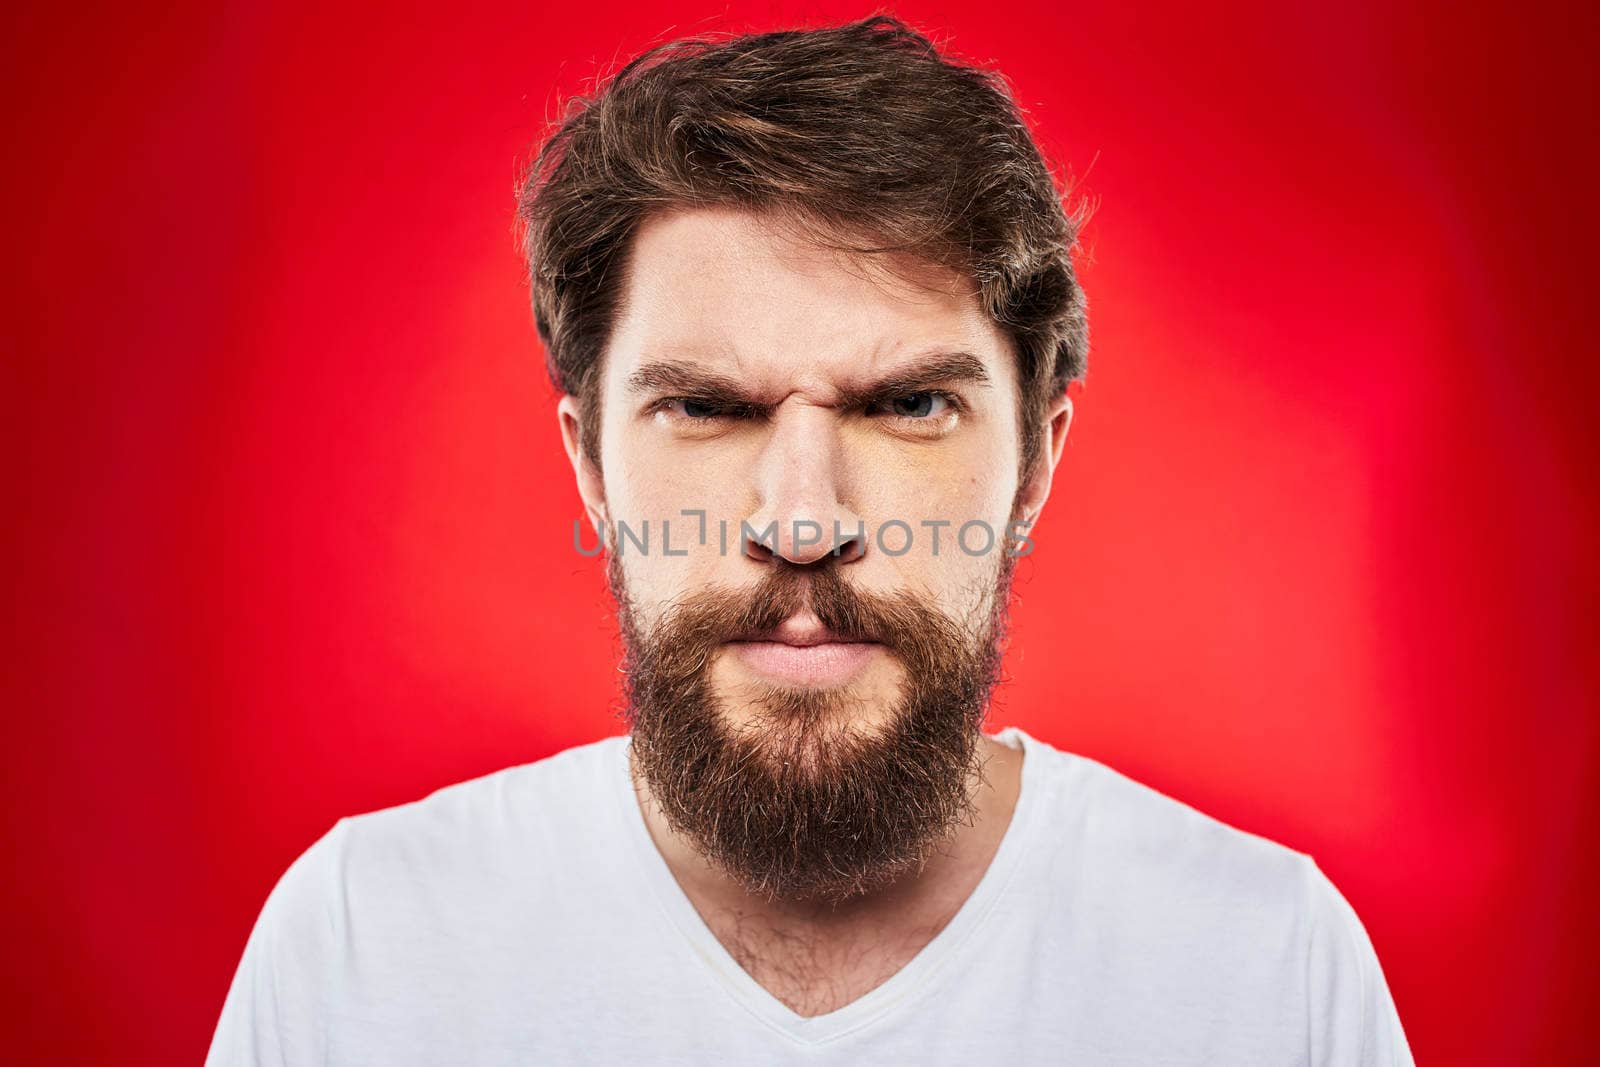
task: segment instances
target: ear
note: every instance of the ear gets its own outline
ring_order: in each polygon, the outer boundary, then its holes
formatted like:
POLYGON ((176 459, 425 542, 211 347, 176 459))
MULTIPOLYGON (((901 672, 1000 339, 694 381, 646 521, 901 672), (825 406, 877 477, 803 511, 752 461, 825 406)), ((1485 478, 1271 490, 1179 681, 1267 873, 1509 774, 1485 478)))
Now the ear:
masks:
POLYGON ((1030 523, 1036 521, 1048 497, 1053 479, 1053 473, 1060 460, 1073 416, 1073 405, 1065 389, 1049 406, 1037 431, 1039 438, 1038 461, 1030 477, 1020 489, 1018 499, 1019 518, 1030 523))
POLYGON ((602 474, 595 463, 584 453, 581 445, 584 415, 576 398, 569 394, 562 397, 557 406, 557 414, 564 447, 572 464, 578 490, 591 526, 604 541, 604 534, 601 525, 606 519, 606 506, 602 474))

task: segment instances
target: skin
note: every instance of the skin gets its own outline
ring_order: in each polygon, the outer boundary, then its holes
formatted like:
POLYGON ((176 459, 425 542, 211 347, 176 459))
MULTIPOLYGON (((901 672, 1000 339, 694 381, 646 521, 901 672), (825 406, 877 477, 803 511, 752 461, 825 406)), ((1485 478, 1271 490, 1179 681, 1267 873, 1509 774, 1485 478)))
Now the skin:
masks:
MULTIPOLYGON (((748 587, 770 566, 839 566, 845 579, 874 592, 915 591, 954 619, 981 619, 992 598, 999 551, 975 556, 956 549, 955 532, 971 518, 1003 531, 1016 501, 1023 516, 1035 520, 1047 497, 1073 413, 1065 394, 1050 407, 1039 429, 1042 461, 1026 484, 1019 484, 1018 380, 1013 346, 985 314, 970 280, 929 262, 856 257, 820 247, 771 217, 730 209, 695 208, 652 216, 635 235, 616 321, 602 366, 598 468, 579 449, 584 413, 570 395, 557 407, 562 435, 591 524, 651 520, 651 552, 621 551, 627 587, 646 626, 679 594, 709 585, 748 587), (905 532, 887 532, 885 552, 873 531, 890 518, 913 527, 912 549, 896 557, 905 532), (741 519, 758 531, 777 521, 776 540, 739 549, 741 519), (708 546, 697 546, 698 520, 680 515, 686 507, 707 511, 708 546), (829 555, 835 522, 849 539, 864 522, 868 533, 829 555), (671 525, 673 556, 660 551, 661 519, 671 525), (718 520, 728 520, 728 551, 719 551, 718 520), (821 525, 821 542, 808 545, 806 521, 821 525), (937 554, 929 523, 943 520, 937 554), (955 402, 915 394, 946 391, 955 402)), ((985 736, 985 770, 974 784, 976 814, 923 869, 877 892, 838 904, 763 900, 747 893, 667 827, 641 780, 635 783, 652 837, 682 888, 717 937, 763 987, 801 1016, 824 1014, 857 999, 906 964, 954 916, 987 869, 1011 819, 1020 787, 1021 753, 985 736)), ((849 687, 849 729, 879 730, 903 680, 898 660, 874 645, 838 678, 817 681, 849 687)), ((706 665, 736 727, 760 728, 747 696, 771 677, 728 645, 706 665)))

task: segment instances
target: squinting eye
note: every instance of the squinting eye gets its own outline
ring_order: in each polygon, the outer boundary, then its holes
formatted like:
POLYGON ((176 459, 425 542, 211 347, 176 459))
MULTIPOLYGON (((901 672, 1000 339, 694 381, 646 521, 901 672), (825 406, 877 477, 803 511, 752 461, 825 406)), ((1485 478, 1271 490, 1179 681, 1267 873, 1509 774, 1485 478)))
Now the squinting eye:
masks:
POLYGON ((941 394, 930 391, 920 391, 899 396, 892 399, 889 406, 893 414, 897 416, 916 419, 923 419, 935 414, 940 414, 950 406, 948 398, 941 394))
POLYGON ((675 421, 703 422, 722 418, 734 413, 720 405, 716 401, 687 397, 669 397, 656 401, 652 406, 653 410, 675 421))
POLYGON ((682 398, 677 402, 681 403, 683 413, 686 417, 699 420, 713 418, 721 413, 714 404, 689 398, 682 398))

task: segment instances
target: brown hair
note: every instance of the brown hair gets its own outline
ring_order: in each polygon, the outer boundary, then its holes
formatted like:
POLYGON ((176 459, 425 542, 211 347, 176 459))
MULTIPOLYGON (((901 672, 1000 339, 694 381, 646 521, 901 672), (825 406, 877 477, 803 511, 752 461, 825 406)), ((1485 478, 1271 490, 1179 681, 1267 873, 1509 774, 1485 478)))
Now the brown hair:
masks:
POLYGON ((722 40, 688 39, 657 46, 629 62, 591 97, 572 100, 560 125, 541 148, 522 186, 519 203, 536 322, 555 386, 576 397, 585 413, 583 450, 598 462, 598 368, 610 332, 631 238, 647 215, 673 207, 722 205, 778 213, 852 251, 908 253, 962 270, 975 281, 988 315, 1014 340, 1020 364, 1024 475, 1038 458, 1034 432, 1049 400, 1086 372, 1086 306, 1070 259, 1079 223, 1064 212, 1053 178, 1003 82, 995 74, 945 59, 928 39, 893 18, 879 16, 837 27, 758 34, 722 40))

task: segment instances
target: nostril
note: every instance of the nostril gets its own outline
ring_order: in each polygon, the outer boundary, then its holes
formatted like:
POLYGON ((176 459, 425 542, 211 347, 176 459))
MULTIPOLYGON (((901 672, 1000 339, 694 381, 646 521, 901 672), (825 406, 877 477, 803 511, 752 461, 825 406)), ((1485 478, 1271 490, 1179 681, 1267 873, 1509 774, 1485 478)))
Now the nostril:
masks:
POLYGON ((842 541, 836 545, 833 551, 841 562, 851 562, 862 557, 865 553, 866 547, 865 537, 854 537, 842 541))
POLYGON ((763 562, 770 561, 778 554, 774 526, 770 526, 764 529, 754 527, 747 523, 743 526, 741 539, 742 553, 747 557, 763 562))

